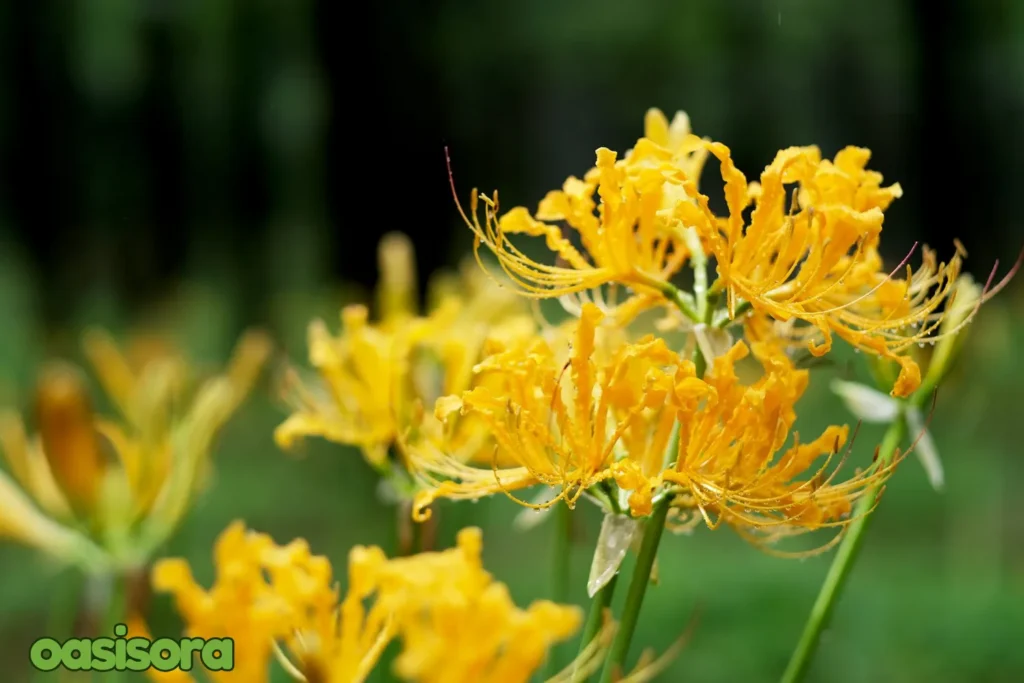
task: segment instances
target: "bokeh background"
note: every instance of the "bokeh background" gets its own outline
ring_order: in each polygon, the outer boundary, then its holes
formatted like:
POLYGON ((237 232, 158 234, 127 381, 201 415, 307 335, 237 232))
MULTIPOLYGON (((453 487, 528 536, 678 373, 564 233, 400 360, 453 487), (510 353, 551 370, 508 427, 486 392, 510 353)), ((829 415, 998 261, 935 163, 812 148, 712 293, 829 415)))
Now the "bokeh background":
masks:
MULTIPOLYGON (((645 109, 688 110, 697 133, 729 143, 739 166, 753 178, 782 146, 817 143, 829 156, 848 143, 872 148, 874 166, 906 191, 887 214, 884 252, 893 265, 920 239, 948 257, 958 236, 970 252, 969 268, 983 280, 997 258, 1004 272, 1024 243, 1019 204, 1024 157, 1024 3, 961 3, 950 0, 619 2, 474 2, 463 0, 347 4, 309 0, 72 0, 0 4, 0 393, 5 404, 26 405, 40 361, 55 356, 77 357, 83 326, 100 323, 125 337, 141 329, 168 329, 196 359, 222 361, 242 327, 256 323, 274 332, 283 356, 304 363, 305 323, 316 314, 334 321, 341 304, 367 296, 376 278, 375 242, 390 229, 407 232, 416 244, 420 278, 458 263, 470 244, 453 206, 442 150, 450 148, 458 191, 500 188, 504 205, 533 204, 568 175, 588 169, 598 145, 624 151, 640 136, 645 109)), ((814 681, 1005 682, 1024 680, 1024 513, 1020 426, 1024 293, 1018 282, 983 310, 956 371, 939 397, 933 429, 947 468, 947 491, 932 492, 917 461, 906 461, 894 477, 811 673, 814 681)), ((750 682, 778 680, 832 556, 790 562, 764 556, 728 532, 700 529, 690 536, 666 537, 660 557, 661 584, 650 590, 635 643, 665 649, 700 607, 700 627, 663 681, 750 682)), ((341 567, 352 543, 387 543, 394 533, 394 512, 376 500, 374 477, 354 451, 311 441, 298 456, 279 453, 269 437, 285 413, 268 381, 226 431, 217 450, 217 478, 166 552, 190 557, 200 577, 209 579, 211 541, 236 517, 284 541, 300 535, 341 567)), ((0 545, 0 663, 9 681, 27 678, 27 644, 47 632, 49 616, 73 579, 29 551, 0 545)), ((443 508, 440 544, 449 545, 460 524, 484 526, 486 563, 522 603, 547 593, 551 524, 523 533, 510 530, 511 504, 503 499, 443 508)), ((851 353, 817 372, 800 421, 805 431, 848 417, 828 390, 829 378, 861 373, 851 353)), ((599 518, 583 505, 573 557, 572 597, 580 603, 599 518)), ((868 458, 881 432, 865 426, 857 442, 858 457, 868 458)), ((166 603, 157 601, 154 629, 172 632, 176 625, 166 603)), ((716 166, 708 166, 704 186, 714 197, 716 166)))

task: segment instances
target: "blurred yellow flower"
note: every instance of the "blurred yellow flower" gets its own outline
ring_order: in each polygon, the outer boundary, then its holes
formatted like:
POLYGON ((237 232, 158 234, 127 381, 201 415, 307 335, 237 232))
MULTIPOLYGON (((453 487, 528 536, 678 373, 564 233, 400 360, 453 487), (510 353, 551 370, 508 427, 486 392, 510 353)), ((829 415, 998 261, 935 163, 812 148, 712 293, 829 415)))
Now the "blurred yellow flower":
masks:
MULTIPOLYGON (((283 642, 291 646, 309 681, 361 681, 370 672, 393 633, 390 619, 377 607, 365 613, 361 602, 374 590, 372 572, 384 558, 378 549, 354 548, 349 557, 349 593, 340 606, 329 560, 312 554, 302 538, 280 547, 267 535, 247 530, 242 522, 235 521, 219 536, 214 549, 215 581, 209 590, 197 584, 186 561, 179 559, 160 560, 153 568, 153 588, 173 595, 176 608, 185 623, 185 636, 207 639, 229 637, 234 640, 234 668, 231 672, 207 671, 213 681, 243 680, 255 683, 269 680, 269 665, 283 642)), ((148 631, 139 615, 135 615, 133 633, 142 634, 148 631)), ((295 664, 284 662, 294 670, 295 664)))
POLYGON ((11 477, 0 471, 0 533, 41 549, 66 562, 77 563, 87 570, 126 569, 137 566, 176 528, 203 479, 214 437, 253 386, 270 350, 270 342, 262 333, 248 332, 239 343, 227 371, 192 388, 182 359, 149 349, 132 363, 106 333, 94 329, 85 336, 85 349, 108 397, 121 414, 119 420, 100 417, 93 411, 85 377, 75 366, 56 361, 43 368, 38 383, 33 414, 37 434, 30 438, 19 414, 9 410, 0 413, 0 440, 11 477))
MULTIPOLYGON (((314 321, 309 328, 309 357, 319 377, 304 382, 293 372, 287 386, 295 412, 275 430, 275 439, 282 448, 288 448, 300 437, 316 435, 338 443, 359 446, 368 462, 386 473, 388 450, 412 427, 437 430, 420 424, 424 406, 431 406, 439 396, 464 391, 476 381, 471 370, 487 348, 534 334, 537 326, 522 300, 471 270, 454 284, 451 279, 438 280, 429 297, 435 304, 428 314, 420 317, 415 310, 415 277, 411 246, 406 237, 395 233, 383 238, 380 247, 381 280, 378 289, 380 321, 370 323, 368 307, 356 304, 342 310, 342 332, 334 337, 322 321, 314 321)), ((471 428, 462 430, 466 440, 460 454, 467 460, 477 455, 483 435, 471 428)))
MULTIPOLYGON (((680 167, 686 175, 696 183, 700 178, 708 153, 706 147, 693 137, 689 117, 684 111, 677 111, 670 123, 662 111, 656 108, 651 108, 646 112, 644 122, 644 138, 659 147, 672 153, 673 164, 680 167)), ((627 161, 634 162, 639 158, 632 153, 627 153, 627 161)))
MULTIPOLYGON (((380 548, 357 546, 349 552, 348 593, 340 600, 327 559, 312 555, 303 539, 279 547, 266 535, 246 530, 242 522, 235 522, 220 536, 215 549, 216 578, 210 590, 197 585, 185 560, 162 560, 152 570, 155 589, 172 594, 190 637, 233 637, 236 666, 229 679, 256 682, 269 680, 269 668, 274 655, 296 680, 332 683, 357 683, 367 679, 390 640, 401 640, 401 651, 394 664, 395 672, 406 681, 459 683, 528 681, 544 660, 550 645, 571 637, 582 623, 580 609, 539 600, 523 611, 514 605, 504 584, 495 581, 481 565, 482 540, 479 528, 460 530, 455 548, 388 560, 380 548)), ((599 662, 593 649, 577 665, 590 672, 599 662)), ((136 617, 132 633, 146 634, 145 624, 136 617)), ((209 672, 213 680, 228 680, 229 673, 209 672)))
POLYGON ((482 537, 479 529, 469 528, 459 532, 456 549, 395 559, 382 566, 378 575, 379 599, 390 604, 402 641, 402 651, 395 663, 395 671, 402 679, 427 683, 492 680, 512 683, 528 681, 544 661, 548 650, 553 644, 571 638, 582 623, 582 613, 577 607, 559 605, 543 600, 535 602, 524 611, 515 606, 505 585, 495 580, 482 566, 482 537))

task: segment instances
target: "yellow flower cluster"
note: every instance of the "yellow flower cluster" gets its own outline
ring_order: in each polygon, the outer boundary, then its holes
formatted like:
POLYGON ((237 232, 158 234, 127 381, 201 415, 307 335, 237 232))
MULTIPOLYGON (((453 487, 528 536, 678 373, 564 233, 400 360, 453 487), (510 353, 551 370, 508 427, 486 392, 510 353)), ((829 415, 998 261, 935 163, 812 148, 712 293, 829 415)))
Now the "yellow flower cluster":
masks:
POLYGON ((959 247, 951 262, 942 264, 926 248, 921 268, 901 279, 883 269, 878 249, 885 208, 902 193, 900 185, 882 186, 882 175, 866 169, 869 150, 847 146, 832 160, 823 159, 816 146, 781 150, 755 184, 735 168, 727 146, 691 135, 686 117, 678 115, 671 128, 662 114, 653 109, 646 118, 645 135, 622 160, 608 148, 597 149, 596 164, 581 180, 569 177, 561 191, 549 192, 533 215, 521 206, 499 215, 497 200, 484 198, 484 224, 477 219, 479 199, 474 191, 467 222, 474 232, 476 248, 487 247, 526 297, 554 297, 615 283, 677 303, 700 324, 694 309, 670 281, 697 248, 716 261, 717 274, 709 293, 726 295, 725 322, 741 321, 778 344, 802 342, 816 355, 827 353, 834 333, 856 347, 899 362, 902 369, 892 394, 907 397, 920 384, 920 371, 905 351, 916 343, 932 342, 953 332, 939 332, 942 305, 949 300, 965 252, 959 247), (696 184, 707 152, 719 159, 729 215, 716 216, 696 184), (509 239, 518 234, 542 237, 557 256, 557 265, 538 264, 509 239), (581 251, 555 222, 564 223, 580 241, 581 251))
MULTIPOLYGON (((357 546, 349 554, 347 593, 340 600, 328 559, 311 554, 307 543, 300 539, 278 547, 268 535, 246 530, 242 522, 235 522, 223 532, 215 547, 216 579, 209 590, 197 585, 185 560, 164 559, 155 566, 152 579, 157 590, 171 593, 190 637, 212 638, 228 635, 235 639, 233 672, 207 672, 213 680, 269 681, 270 661, 276 656, 295 679, 315 683, 358 683, 367 679, 391 640, 401 641, 401 651, 393 665, 401 679, 423 683, 527 682, 543 662, 549 647, 572 636, 582 623, 580 609, 539 600, 524 610, 515 606, 505 585, 494 580, 481 564, 482 538, 479 528, 462 529, 454 549, 389 560, 380 548, 357 546)), ((598 652, 594 647, 569 668, 585 673, 593 670, 598 652)), ((130 630, 145 636, 146 624, 136 617, 130 630)), ((173 680, 193 680, 180 671, 173 680)), ((169 681, 168 674, 153 673, 158 680, 169 681)), ((566 673, 551 680, 568 680, 566 673)))
POLYGON ((213 440, 253 386, 270 351, 270 342, 262 333, 250 332, 242 338, 225 373, 197 384, 185 360, 150 340, 140 339, 129 355, 122 354, 109 335, 96 329, 85 336, 85 349, 106 395, 119 414, 116 420, 98 416, 93 410, 85 377, 77 367, 57 361, 44 368, 39 379, 34 408, 35 435, 28 434, 21 416, 11 410, 0 413, 0 442, 11 476, 0 471, 0 534, 39 548, 58 559, 96 572, 140 566, 177 526, 206 475, 213 440))
POLYGON ((381 244, 380 321, 370 324, 365 306, 343 311, 344 331, 333 338, 319 322, 310 329, 310 358, 325 382, 318 392, 298 386, 298 409, 276 432, 285 446, 298 434, 315 434, 360 447, 378 468, 396 444, 416 489, 413 516, 422 521, 438 498, 471 499, 501 492, 527 507, 544 508, 561 501, 572 507, 585 495, 613 513, 648 516, 657 500, 671 498, 674 524, 683 528, 702 518, 712 529, 722 520, 757 542, 850 522, 853 502, 885 481, 900 458, 837 476, 849 430, 835 425, 805 444, 794 431, 796 404, 808 385, 808 374, 790 360, 796 343, 817 357, 830 351, 834 335, 900 368, 891 380, 894 397, 913 395, 923 381, 910 347, 954 336, 1005 282, 981 292, 969 308, 952 305, 964 251, 942 265, 928 248, 918 271, 885 270, 878 250, 885 210, 902 190, 867 168, 869 151, 848 146, 829 161, 814 147, 787 148, 751 183, 734 165, 728 147, 693 135, 685 113, 670 121, 657 109, 645 117, 645 135, 624 156, 599 148, 593 168, 546 195, 533 214, 520 206, 501 215, 495 198, 472 195, 469 224, 479 265, 484 247, 495 255, 505 278, 478 279, 423 317, 414 314, 412 249, 402 237, 390 236, 381 244), (728 213, 718 217, 697 185, 708 155, 718 159, 728 213), (690 334, 686 350, 672 349, 660 335, 637 336, 631 323, 647 308, 666 312, 657 329, 690 334), (528 316, 521 300, 557 297, 574 317, 553 327, 528 316), (518 235, 541 237, 554 257, 550 265, 531 258, 512 241, 518 235), (540 484, 553 490, 548 501, 527 502, 517 492, 540 484), (693 269, 693 292, 683 292, 672 280, 686 265, 693 269), (601 291, 605 285, 626 288, 630 297, 610 306, 601 291), (749 354, 754 375, 738 371, 749 354), (956 324, 942 323, 955 310, 956 324), (734 344, 733 330, 746 338, 734 344))
MULTIPOLYGON (((298 437, 316 435, 343 444, 358 446, 371 464, 386 473, 388 449, 400 442, 410 427, 436 434, 436 427, 421 419, 423 410, 441 396, 466 390, 481 380, 473 376, 473 367, 492 344, 529 336, 536 328, 522 301, 472 269, 458 278, 448 277, 436 280, 428 298, 435 303, 427 315, 416 315, 415 271, 411 246, 404 235, 391 234, 382 239, 379 256, 381 279, 378 289, 379 321, 370 323, 368 307, 354 304, 342 310, 342 332, 334 337, 322 321, 314 321, 309 328, 309 359, 319 376, 303 383, 293 372, 287 386, 295 412, 274 432, 278 444, 287 449, 298 437)), ((476 457, 485 446, 472 426, 460 430, 459 457, 467 461, 476 457)))
POLYGON ((647 132, 655 139, 643 138, 625 158, 619 161, 615 152, 605 148, 598 149, 596 166, 581 178, 569 177, 560 190, 547 193, 534 216, 520 206, 499 217, 497 199, 481 198, 485 206, 485 225, 477 221, 478 195, 474 192, 471 202, 472 221, 464 216, 474 232, 476 245, 484 244, 498 256, 502 267, 524 295, 535 297, 558 296, 583 291, 613 282, 640 288, 657 288, 683 267, 689 252, 681 231, 666 229, 666 212, 686 197, 684 187, 694 187, 707 153, 700 140, 689 134, 689 121, 681 114, 670 128, 662 115, 648 115, 647 132), (545 238, 546 246, 558 256, 559 265, 538 264, 517 248, 508 237, 518 234, 545 238), (578 236, 584 251, 579 250, 558 226, 544 221, 564 221, 578 236))
MULTIPOLYGON (((811 378, 793 359, 800 346, 815 357, 830 353, 835 337, 870 355, 891 396, 851 383, 838 383, 840 395, 864 415, 900 420, 924 435, 919 403, 948 369, 957 334, 1008 280, 979 287, 962 274, 963 248, 946 264, 925 247, 920 268, 885 269, 879 251, 885 210, 903 191, 867 168, 870 152, 849 146, 829 160, 815 147, 784 148, 752 183, 737 169, 726 146, 691 134, 689 117, 650 110, 641 139, 623 155, 598 148, 594 167, 544 196, 534 213, 520 206, 501 214, 496 198, 472 194, 468 216, 477 264, 433 281, 421 311, 412 245, 404 235, 389 233, 380 244, 376 306, 346 306, 337 335, 318 319, 308 327, 309 378, 289 369, 284 389, 293 412, 273 433, 283 449, 310 435, 358 448, 385 480, 401 483, 403 521, 425 521, 438 499, 471 500, 499 494, 535 511, 591 499, 606 512, 588 589, 601 591, 577 659, 549 682, 582 681, 604 663, 603 681, 650 681, 669 661, 645 654, 631 674, 620 678, 663 529, 727 526, 772 553, 778 540, 822 529, 834 529, 833 539, 800 554, 822 551, 877 501, 877 492, 901 460, 901 431, 869 465, 843 473, 850 430, 834 424, 807 441, 796 432, 797 406, 811 378), (637 563, 617 636, 611 619, 598 628, 623 556, 638 539, 637 563), (727 212, 718 216, 698 183, 708 157, 718 160, 727 212), (559 298, 569 317, 556 325, 541 319, 536 299, 559 298), (518 246, 519 237, 543 238, 552 262, 539 262, 518 246), (923 376, 912 347, 940 341, 923 376), (654 334, 642 334, 637 321, 648 311, 659 315, 654 334), (693 271, 690 292, 674 282, 686 267, 693 271), (496 257, 502 275, 489 274, 485 251, 496 257), (527 500, 526 489, 543 488, 547 498, 527 500)), ((400 679, 422 683, 525 682, 537 673, 552 646, 572 637, 583 622, 578 608, 542 600, 519 609, 507 589, 483 568, 480 529, 462 529, 454 549, 389 558, 381 548, 357 546, 349 552, 346 592, 336 586, 331 564, 300 539, 283 546, 235 521, 213 548, 216 578, 209 589, 199 586, 184 559, 161 559, 152 572, 156 590, 172 594, 189 637, 234 639, 234 670, 206 672, 211 680, 267 681, 274 661, 304 683, 351 683, 367 680, 392 644, 400 651, 391 668, 400 679)), ((251 389, 271 349, 268 339, 254 332, 243 337, 225 373, 197 383, 182 358, 154 346, 124 355, 104 332, 91 332, 84 347, 118 419, 96 417, 80 370, 66 364, 48 365, 39 380, 31 438, 18 414, 0 412, 0 441, 11 475, 0 472, 0 532, 92 572, 131 577, 175 530, 205 476, 214 437, 251 389)), ((922 454, 934 482, 943 481, 934 446, 927 441, 922 454)), ((193 681, 188 671, 151 674, 162 681, 193 681)), ((143 613, 131 613, 131 632, 148 633, 143 613)))
POLYGON ((437 399, 433 419, 448 427, 470 417, 490 435, 490 463, 469 461, 446 439, 408 439, 409 464, 419 488, 412 514, 422 521, 437 498, 472 499, 500 492, 529 507, 542 508, 564 500, 571 508, 585 494, 613 512, 650 515, 655 501, 670 496, 679 528, 701 519, 713 528, 723 520, 758 543, 850 522, 853 502, 882 483, 900 458, 837 477, 848 430, 835 425, 805 444, 794 431, 796 404, 808 385, 808 373, 793 366, 792 345, 801 344, 817 357, 830 351, 834 334, 860 349, 899 363, 892 394, 905 398, 921 386, 921 371, 908 348, 955 335, 1002 284, 977 296, 969 311, 951 304, 961 266, 962 248, 947 265, 925 248, 923 266, 900 279, 884 269, 878 250, 885 208, 902 193, 899 185, 884 186, 881 175, 867 169, 869 151, 849 146, 827 161, 814 146, 782 150, 756 181, 747 183, 724 145, 692 135, 684 113, 670 123, 658 110, 649 111, 644 136, 624 156, 599 148, 594 169, 547 194, 533 214, 520 206, 500 215, 497 200, 472 195, 470 216, 463 214, 474 235, 478 262, 483 247, 492 252, 516 291, 527 298, 560 297, 575 317, 557 328, 492 346, 473 370, 489 381, 437 399), (697 357, 671 349, 661 336, 632 336, 627 325, 645 308, 674 309, 658 328, 688 332, 696 343, 697 357), (719 160, 729 215, 716 216, 697 184, 708 154, 719 160), (517 235, 543 237, 555 263, 546 265, 526 255, 512 240, 517 235), (627 287, 632 296, 616 308, 604 305, 600 287, 627 287), (554 490, 548 501, 527 502, 515 492, 540 484, 554 490), (693 293, 681 291, 671 280, 686 264, 694 269, 693 293), (737 367, 751 353, 761 370, 741 382, 737 367), (708 284, 705 267, 712 259, 717 276, 708 284), (949 311, 956 310, 956 325, 941 324, 949 311), (747 340, 733 343, 731 329, 741 331, 747 340), (485 221, 477 220, 482 200, 485 221), (601 334, 610 325, 618 335, 601 334))
POLYGON ((778 347, 754 342, 752 349, 764 372, 751 384, 740 383, 735 366, 752 351, 742 340, 715 361, 707 376, 699 377, 694 362, 669 349, 662 338, 650 336, 619 346, 610 353, 595 353, 595 329, 603 314, 594 304, 586 304, 579 320, 568 324, 575 332, 568 364, 560 363, 554 349, 542 339, 489 357, 484 366, 507 377, 498 392, 485 386, 437 401, 438 419, 469 413, 483 420, 504 455, 518 466, 486 469, 469 466, 432 448, 412 448, 413 464, 421 485, 413 512, 422 518, 435 498, 469 499, 544 484, 559 491, 544 503, 517 502, 539 509, 563 500, 572 507, 583 493, 600 498, 614 511, 618 500, 603 484, 612 480, 625 495, 623 508, 638 516, 650 515, 654 498, 673 494, 673 505, 683 510, 695 510, 713 527, 719 518, 743 530, 781 533, 846 523, 853 500, 889 475, 892 466, 865 470, 839 482, 825 475, 830 460, 846 442, 847 428, 830 427, 813 441, 785 446, 796 418, 795 405, 808 385, 808 370, 798 370, 778 347), (827 456, 823 464, 813 467, 819 456, 827 456), (811 469, 815 476, 801 479, 811 469))

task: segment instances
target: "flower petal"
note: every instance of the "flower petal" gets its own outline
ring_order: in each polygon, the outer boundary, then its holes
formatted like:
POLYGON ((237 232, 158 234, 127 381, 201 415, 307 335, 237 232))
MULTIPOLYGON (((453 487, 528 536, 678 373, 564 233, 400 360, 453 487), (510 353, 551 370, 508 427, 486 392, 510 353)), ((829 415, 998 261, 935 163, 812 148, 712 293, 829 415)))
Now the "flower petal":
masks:
POLYGON ((849 411, 857 418, 866 422, 888 424, 897 418, 900 409, 899 402, 887 395, 863 384, 836 379, 831 382, 831 390, 840 397, 849 411))

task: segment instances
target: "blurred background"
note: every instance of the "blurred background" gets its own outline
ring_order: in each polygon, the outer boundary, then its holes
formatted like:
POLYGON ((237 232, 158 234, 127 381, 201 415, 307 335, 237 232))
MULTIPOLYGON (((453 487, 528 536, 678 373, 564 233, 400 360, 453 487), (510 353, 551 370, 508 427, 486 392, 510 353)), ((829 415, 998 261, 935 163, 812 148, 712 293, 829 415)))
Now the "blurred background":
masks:
MULTIPOLYGON (((168 329, 195 358, 222 361, 243 326, 266 326, 291 360, 305 362, 305 324, 315 315, 334 321, 341 304, 366 297, 376 278, 375 244, 387 230, 405 231, 416 244, 420 278, 458 263, 470 244, 449 190, 444 148, 449 147, 458 193, 499 188, 504 206, 535 205, 545 191, 590 167, 596 146, 626 151, 641 133, 647 107, 688 111, 696 132, 727 143, 750 179, 784 146, 818 144, 829 157, 848 143, 873 149, 872 167, 903 186, 905 195, 887 212, 884 252, 894 266, 918 240, 948 259, 958 236, 969 252, 968 268, 983 281, 998 258, 1004 273, 1024 243, 1019 201, 1024 162, 1024 3, 866 0, 854 3, 803 0, 666 2, 482 2, 430 0, 353 5, 309 0, 73 0, 0 5, 0 268, 0 393, 6 405, 26 406, 42 358, 78 355, 83 326, 101 324, 124 337, 150 328, 168 329)), ((1013 493, 1024 474, 1019 427, 1024 369, 1024 292, 1019 281, 982 311, 961 361, 938 401, 933 429, 947 469, 947 491, 932 492, 917 461, 908 460, 895 475, 812 671, 814 681, 997 682, 1024 681, 1024 501, 1013 493)), ((692 536, 666 537, 660 557, 661 584, 651 589, 635 643, 665 649, 700 606, 700 627, 664 681, 777 681, 832 556, 796 562, 765 557, 728 532, 699 528, 692 536)), ((352 543, 383 543, 393 534, 394 512, 377 501, 373 474, 354 451, 311 441, 299 457, 279 453, 269 436, 285 414, 268 382, 230 426, 217 449, 217 479, 167 551, 190 557, 200 578, 209 580, 211 542, 228 521, 239 517, 280 540, 303 536, 340 569, 352 543)), ((510 530, 511 504, 504 499, 442 508, 441 545, 449 545, 460 524, 484 526, 486 563, 523 604, 549 591, 546 560, 551 524, 523 533, 510 530)), ((0 661, 14 681, 26 676, 28 643, 46 632, 49 607, 68 578, 29 550, 0 546, 0 661)), ((816 375, 801 418, 802 431, 849 418, 828 391, 828 378, 861 372, 853 355, 816 375)), ((573 560, 573 596, 581 603, 599 516, 585 505, 573 560)), ((858 455, 868 458, 881 430, 862 429, 858 455)), ((175 629, 167 604, 159 601, 154 631, 175 629)), ((702 187, 716 200, 717 166, 709 164, 702 187)))

